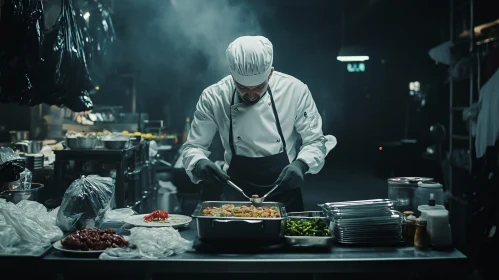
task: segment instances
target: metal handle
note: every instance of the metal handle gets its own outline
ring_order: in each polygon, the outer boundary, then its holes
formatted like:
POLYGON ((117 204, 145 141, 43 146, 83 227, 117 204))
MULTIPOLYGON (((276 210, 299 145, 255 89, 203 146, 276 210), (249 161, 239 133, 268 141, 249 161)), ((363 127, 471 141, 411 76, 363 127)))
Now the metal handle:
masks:
POLYGON ((262 198, 265 198, 276 189, 279 185, 275 185, 269 192, 265 194, 262 198))
POLYGON ((220 219, 216 219, 215 218, 214 223, 241 223, 256 224, 260 224, 264 221, 260 220, 241 220, 228 220, 220 219))
POLYGON ((232 187, 238 191, 247 198, 250 199, 244 192, 244 191, 232 182, 233 181, 227 180, 227 184, 232 187))
POLYGON ((254 232, 259 231, 265 226, 262 220, 240 220, 220 219, 213 219, 213 226, 214 230, 223 232, 234 231, 240 232, 241 234, 254 232))

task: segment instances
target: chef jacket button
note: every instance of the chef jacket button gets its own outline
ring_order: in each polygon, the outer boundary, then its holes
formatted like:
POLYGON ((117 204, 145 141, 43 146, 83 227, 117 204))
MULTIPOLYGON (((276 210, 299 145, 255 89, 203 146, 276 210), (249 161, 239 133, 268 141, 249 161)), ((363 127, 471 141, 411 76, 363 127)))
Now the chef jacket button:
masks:
POLYGON ((277 142, 280 142, 280 139, 277 139, 277 142))
POLYGON ((269 101, 268 106, 271 106, 271 102, 270 103, 269 101))
POLYGON ((239 140, 243 139, 239 136, 236 138, 239 140))
POLYGON ((234 111, 237 112, 238 110, 238 108, 234 108, 234 111))

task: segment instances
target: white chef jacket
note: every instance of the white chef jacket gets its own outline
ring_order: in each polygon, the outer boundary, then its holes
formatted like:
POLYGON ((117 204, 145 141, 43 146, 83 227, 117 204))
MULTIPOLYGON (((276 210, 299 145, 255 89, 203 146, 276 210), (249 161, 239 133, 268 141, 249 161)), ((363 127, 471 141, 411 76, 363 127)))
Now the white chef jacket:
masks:
MULTIPOLYGON (((222 168, 225 172, 231 163, 232 155, 229 143, 230 115, 232 111, 234 148, 237 155, 248 157, 262 157, 274 155, 280 153, 283 147, 280 139, 272 109, 270 96, 267 92, 256 104, 250 105, 242 102, 236 89, 234 105, 230 106, 235 87, 233 77, 229 75, 216 84, 209 87, 204 90, 197 104, 187 141, 183 146, 183 165, 192 181, 196 184, 200 181, 192 172, 197 162, 202 159, 207 159, 210 153, 208 149, 218 129, 223 145, 225 151, 224 155, 225 163, 222 168)), ((290 163, 296 158, 304 161, 309 167, 307 173, 316 174, 322 169, 326 155, 336 144, 336 137, 328 135, 324 137, 322 129, 322 121, 307 85, 292 76, 274 71, 269 82, 269 86, 272 92, 283 135, 286 142, 286 150, 290 163), (301 147, 297 147, 301 138, 302 141, 301 147)))

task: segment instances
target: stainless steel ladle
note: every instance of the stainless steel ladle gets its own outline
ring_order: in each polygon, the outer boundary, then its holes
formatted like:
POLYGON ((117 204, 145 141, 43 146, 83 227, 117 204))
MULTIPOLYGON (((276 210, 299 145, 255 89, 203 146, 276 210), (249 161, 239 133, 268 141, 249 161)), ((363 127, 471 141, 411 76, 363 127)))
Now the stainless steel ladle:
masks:
POLYGON ((249 199, 252 203, 259 204, 263 203, 264 202, 266 197, 274 191, 279 185, 275 185, 272 189, 263 196, 258 198, 249 197, 245 194, 243 190, 233 183, 233 182, 229 180, 228 179, 227 184, 238 191, 244 196, 249 199))

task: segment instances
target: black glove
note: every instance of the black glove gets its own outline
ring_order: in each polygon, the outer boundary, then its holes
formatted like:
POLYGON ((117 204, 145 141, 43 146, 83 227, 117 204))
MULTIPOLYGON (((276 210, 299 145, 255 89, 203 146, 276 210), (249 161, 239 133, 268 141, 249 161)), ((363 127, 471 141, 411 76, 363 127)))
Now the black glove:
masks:
POLYGON ((194 173, 200 180, 212 183, 219 184, 225 184, 230 178, 226 173, 216 166, 216 164, 206 159, 202 159, 197 162, 194 169, 194 173))
POLYGON ((294 189, 300 187, 304 180, 304 174, 309 168, 307 164, 301 160, 295 160, 283 169, 280 175, 274 184, 278 184, 280 187, 294 189))

